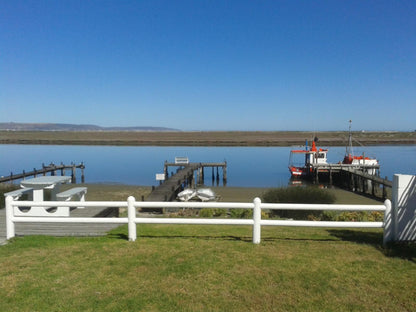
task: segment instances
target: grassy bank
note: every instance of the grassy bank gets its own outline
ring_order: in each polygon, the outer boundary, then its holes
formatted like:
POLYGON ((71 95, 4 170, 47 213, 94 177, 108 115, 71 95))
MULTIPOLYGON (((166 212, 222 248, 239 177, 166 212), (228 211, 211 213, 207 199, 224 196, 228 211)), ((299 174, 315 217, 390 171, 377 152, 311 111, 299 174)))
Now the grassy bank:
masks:
POLYGON ((416 307, 416 254, 414 246, 398 246, 387 249, 381 248, 382 232, 373 230, 334 230, 266 227, 262 232, 262 244, 255 247, 251 242, 251 228, 243 226, 194 226, 140 225, 138 229, 139 236, 136 242, 126 242, 127 228, 122 227, 103 238, 59 238, 34 236, 14 239, 12 243, 0 248, 0 260, 2 267, 0 274, 0 305, 4 311, 353 311, 414 311, 416 307))
MULTIPOLYGON (((89 238, 29 236, 15 238, 9 244, 0 247, 0 293, 0 306, 3 311, 301 311, 416 311, 416 244, 382 247, 382 231, 378 229, 332 229, 264 227, 262 231, 262 244, 252 245, 252 230, 250 226, 138 225, 138 238, 136 242, 127 242, 127 226, 121 226, 104 237, 89 238)), ((87 200, 124 200, 130 195, 140 198, 150 192, 150 187, 115 185, 88 185, 87 200)), ((257 196, 262 196, 267 188, 246 188, 214 188, 223 201, 250 201, 257 196)), ((337 203, 378 203, 352 193, 334 189, 337 203)))
MULTIPOLYGON (((322 146, 345 146, 348 141, 348 133, 343 131, 325 132, 290 131, 234 131, 186 132, 93 132, 35 131, 31 132, 25 131, 0 131, 0 144, 41 144, 45 145, 49 144, 60 145, 109 145, 132 146, 281 146, 302 145, 305 143, 305 139, 312 140, 315 136, 319 138, 319 144, 322 146)), ((353 132, 354 139, 365 145, 404 144, 416 144, 416 132, 353 132)))

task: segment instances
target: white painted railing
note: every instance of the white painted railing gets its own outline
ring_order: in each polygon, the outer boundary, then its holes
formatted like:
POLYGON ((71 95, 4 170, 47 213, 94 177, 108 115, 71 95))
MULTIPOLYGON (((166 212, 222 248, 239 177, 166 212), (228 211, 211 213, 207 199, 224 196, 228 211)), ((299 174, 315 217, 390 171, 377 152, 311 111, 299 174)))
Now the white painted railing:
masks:
POLYGON ((391 202, 387 199, 383 205, 337 205, 315 204, 278 204, 262 203, 258 197, 251 203, 209 202, 138 202, 131 195, 126 202, 121 201, 113 202, 96 201, 70 202, 47 201, 43 202, 23 201, 16 201, 10 196, 6 196, 7 240, 15 236, 15 223, 36 222, 63 223, 105 223, 128 224, 128 237, 131 242, 137 239, 136 224, 174 224, 249 225, 253 225, 253 244, 259 244, 261 240, 261 226, 287 226, 353 228, 384 228, 383 244, 392 240, 391 217, 391 202), (261 220, 261 209, 310 210, 353 211, 379 211, 384 212, 384 222, 356 222, 334 221, 310 221, 288 220, 261 220), (159 217, 155 218, 137 217, 136 212, 137 208, 214 208, 253 209, 253 219, 185 218, 167 218, 159 217), (68 217, 42 217, 14 216, 14 207, 58 207, 63 205, 70 207, 114 207, 127 208, 127 217, 122 218, 68 217))

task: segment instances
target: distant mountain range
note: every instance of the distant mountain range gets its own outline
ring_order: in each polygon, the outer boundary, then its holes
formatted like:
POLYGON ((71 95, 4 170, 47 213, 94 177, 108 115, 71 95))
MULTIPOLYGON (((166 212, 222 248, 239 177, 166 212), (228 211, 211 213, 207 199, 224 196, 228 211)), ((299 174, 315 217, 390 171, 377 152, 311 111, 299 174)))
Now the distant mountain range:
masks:
POLYGON ((0 130, 17 131, 179 131, 181 130, 171 128, 159 127, 103 127, 95 125, 80 125, 72 124, 50 123, 18 123, 11 122, 7 123, 0 123, 0 130))

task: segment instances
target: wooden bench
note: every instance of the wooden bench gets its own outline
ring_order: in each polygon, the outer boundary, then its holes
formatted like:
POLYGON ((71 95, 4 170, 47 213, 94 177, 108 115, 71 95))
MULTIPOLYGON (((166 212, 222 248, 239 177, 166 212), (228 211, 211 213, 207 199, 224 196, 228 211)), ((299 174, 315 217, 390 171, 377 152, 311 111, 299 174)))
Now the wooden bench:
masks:
POLYGON ((22 188, 6 193, 4 193, 4 197, 10 196, 14 199, 12 200, 17 200, 23 195, 28 193, 32 193, 33 191, 33 189, 31 188, 22 188))

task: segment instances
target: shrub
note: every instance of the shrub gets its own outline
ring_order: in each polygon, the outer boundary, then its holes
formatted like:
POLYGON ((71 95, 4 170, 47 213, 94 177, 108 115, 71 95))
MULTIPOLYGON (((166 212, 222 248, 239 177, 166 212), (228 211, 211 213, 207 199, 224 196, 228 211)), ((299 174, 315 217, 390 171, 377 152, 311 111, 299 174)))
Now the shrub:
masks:
MULTIPOLYGON (((312 186, 302 187, 280 188, 268 190, 263 196, 263 201, 267 203, 294 203, 317 204, 331 204, 335 202, 335 196, 327 191, 327 190, 312 186)), ((309 211, 276 210, 275 210, 273 210, 269 213, 273 216, 278 216, 284 218, 302 219, 303 220, 307 219, 312 220, 320 218, 322 211, 317 211, 313 212, 309 211)))
POLYGON ((206 217, 204 218, 213 217, 218 217, 225 216, 227 213, 227 209, 215 208, 216 209, 210 208, 204 208, 199 211, 199 217, 206 217))
POLYGON ((9 184, 3 183, 1 184, 0 185, 0 209, 5 207, 5 200, 4 193, 10 192, 14 190, 19 189, 19 187, 18 186, 14 184, 9 184))
POLYGON ((327 190, 312 186, 302 187, 280 188, 272 189, 267 191, 263 196, 263 201, 271 203, 294 203, 317 204, 331 204, 335 202, 335 196, 327 191, 327 190))
POLYGON ((352 211, 354 212, 344 212, 336 216, 333 220, 338 221, 367 221, 372 222, 379 221, 383 221, 383 216, 385 215, 381 212, 365 212, 367 211, 358 212, 352 211))
POLYGON ((245 219, 252 218, 253 216, 253 210, 251 209, 230 209, 230 216, 231 218, 240 219, 245 219))

